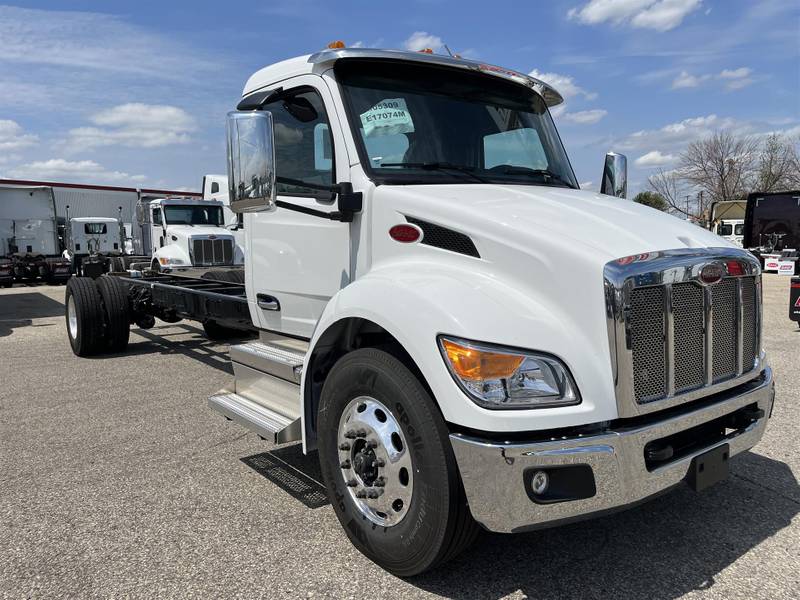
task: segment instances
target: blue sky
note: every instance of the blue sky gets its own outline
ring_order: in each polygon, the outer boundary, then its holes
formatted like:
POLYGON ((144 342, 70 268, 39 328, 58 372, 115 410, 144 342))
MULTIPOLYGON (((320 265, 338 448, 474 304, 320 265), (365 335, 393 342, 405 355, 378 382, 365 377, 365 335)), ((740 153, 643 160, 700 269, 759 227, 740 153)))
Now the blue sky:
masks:
POLYGON ((373 2, 296 0, 238 3, 202 2, 182 3, 142 0, 135 2, 30 2, 0 7, 0 176, 197 190, 204 172, 224 172, 224 116, 235 104, 246 78, 256 69, 279 60, 316 51, 335 39, 358 45, 392 48, 447 45, 456 53, 539 76, 551 82, 567 100, 553 113, 580 182, 597 190, 604 152, 613 149, 629 155, 631 192, 639 191, 655 168, 670 169, 686 144, 719 128, 753 136, 774 131, 800 137, 800 3, 795 0, 591 0, 459 2, 424 0, 379 4, 373 2))

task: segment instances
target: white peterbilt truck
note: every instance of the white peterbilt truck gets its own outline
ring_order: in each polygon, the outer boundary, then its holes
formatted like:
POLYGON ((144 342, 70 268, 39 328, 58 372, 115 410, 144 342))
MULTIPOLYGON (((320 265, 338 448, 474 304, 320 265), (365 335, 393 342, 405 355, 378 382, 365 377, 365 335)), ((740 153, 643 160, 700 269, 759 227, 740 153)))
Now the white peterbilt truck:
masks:
POLYGON ((143 249, 151 255, 151 269, 158 271, 179 271, 194 267, 214 267, 242 265, 244 259, 241 249, 237 249, 234 234, 225 227, 224 204, 218 200, 181 197, 142 200, 137 206, 137 219, 142 230, 141 235, 143 249))
POLYGON ((351 542, 373 561, 399 576, 415 575, 448 560, 469 545, 480 527, 499 532, 517 532, 588 517, 637 503, 686 482, 699 491, 726 477, 730 458, 754 446, 762 438, 774 401, 774 381, 761 344, 761 285, 759 265, 751 255, 703 229, 625 199, 625 157, 608 154, 600 193, 580 190, 548 110, 563 100, 551 86, 521 73, 456 57, 342 47, 282 62, 258 71, 247 81, 238 109, 227 116, 230 207, 245 216, 245 285, 163 275, 70 280, 66 296, 66 322, 72 349, 80 356, 126 348, 130 323, 150 324, 154 316, 253 329, 259 340, 230 346, 235 381, 208 400, 213 409, 275 443, 301 440, 305 451, 317 450, 331 504, 351 542))

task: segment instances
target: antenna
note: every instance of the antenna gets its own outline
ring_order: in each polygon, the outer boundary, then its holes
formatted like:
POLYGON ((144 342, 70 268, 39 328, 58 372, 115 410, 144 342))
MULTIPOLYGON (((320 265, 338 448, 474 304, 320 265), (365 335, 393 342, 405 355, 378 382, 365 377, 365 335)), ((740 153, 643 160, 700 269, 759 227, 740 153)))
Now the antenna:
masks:
POLYGON ((443 46, 446 50, 450 56, 450 57, 454 57, 454 55, 446 44, 443 44, 443 46))

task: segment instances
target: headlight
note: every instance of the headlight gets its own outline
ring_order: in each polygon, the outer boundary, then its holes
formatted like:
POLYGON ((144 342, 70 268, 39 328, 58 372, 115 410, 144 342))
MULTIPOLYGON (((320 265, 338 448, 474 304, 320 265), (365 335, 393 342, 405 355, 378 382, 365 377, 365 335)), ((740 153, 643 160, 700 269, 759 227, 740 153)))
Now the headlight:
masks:
POLYGON ((579 404, 581 400, 578 390, 566 366, 555 357, 534 352, 526 352, 455 338, 440 336, 439 342, 443 357, 453 377, 474 401, 482 407, 493 409, 541 408, 579 404))
POLYGON ((182 259, 174 258, 162 257, 158 259, 162 266, 173 265, 183 265, 184 261, 182 259))

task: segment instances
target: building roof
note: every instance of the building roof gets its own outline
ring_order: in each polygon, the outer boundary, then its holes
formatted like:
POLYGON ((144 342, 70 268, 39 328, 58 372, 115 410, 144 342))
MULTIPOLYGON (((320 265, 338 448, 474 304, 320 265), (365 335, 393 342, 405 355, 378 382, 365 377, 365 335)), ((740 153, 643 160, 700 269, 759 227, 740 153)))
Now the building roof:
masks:
POLYGON ((150 195, 202 197, 202 193, 198 192, 190 192, 174 190, 169 190, 145 188, 137 188, 101 185, 40 181, 7 179, 0 179, 0 187, 50 187, 108 191, 131 192, 139 192, 143 194, 150 195))

